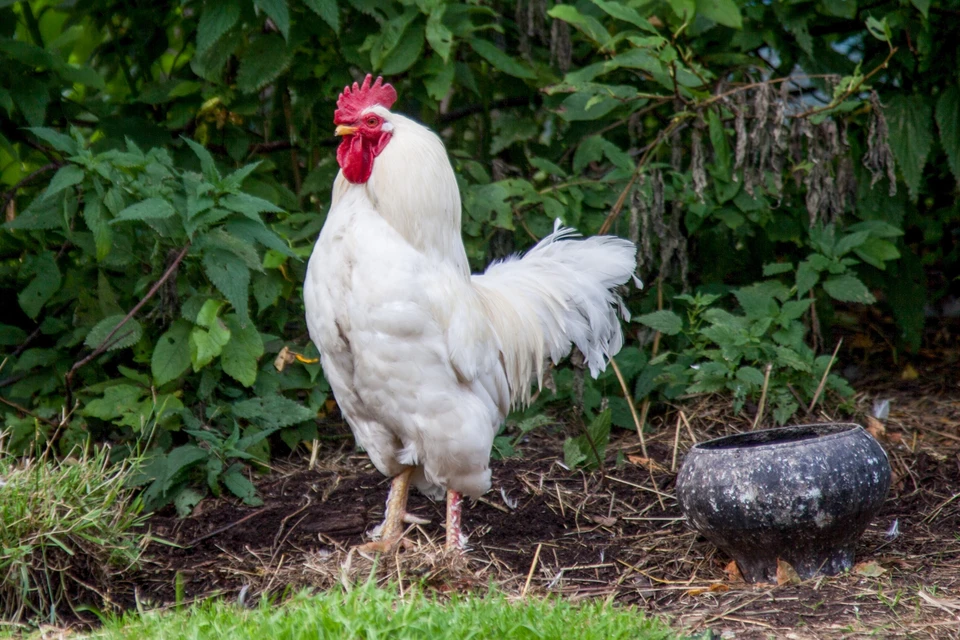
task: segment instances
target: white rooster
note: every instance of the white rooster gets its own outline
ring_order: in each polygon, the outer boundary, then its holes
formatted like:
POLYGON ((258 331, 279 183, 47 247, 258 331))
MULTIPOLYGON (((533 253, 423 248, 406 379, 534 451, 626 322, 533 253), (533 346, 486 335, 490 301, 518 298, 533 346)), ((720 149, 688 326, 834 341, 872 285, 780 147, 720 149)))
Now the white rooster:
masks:
POLYGON ((595 377, 624 341, 616 312, 623 306, 613 288, 629 281, 635 269, 635 245, 611 235, 580 240, 572 229, 558 228, 524 255, 492 264, 483 274, 471 275, 461 235, 461 201, 455 176, 441 139, 426 127, 389 110, 398 96, 392 86, 367 76, 362 86, 345 87, 335 111, 336 134, 344 137, 336 153, 341 170, 335 180, 330 210, 309 262, 304 287, 306 318, 310 336, 320 350, 323 369, 346 421, 378 470, 393 479, 379 540, 363 546, 372 552, 394 549, 403 535, 409 483, 436 500, 447 492, 446 548, 462 549, 461 494, 477 498, 491 487, 489 460, 493 438, 510 407, 528 403, 533 382, 540 383, 547 358, 557 363, 576 344, 595 377))

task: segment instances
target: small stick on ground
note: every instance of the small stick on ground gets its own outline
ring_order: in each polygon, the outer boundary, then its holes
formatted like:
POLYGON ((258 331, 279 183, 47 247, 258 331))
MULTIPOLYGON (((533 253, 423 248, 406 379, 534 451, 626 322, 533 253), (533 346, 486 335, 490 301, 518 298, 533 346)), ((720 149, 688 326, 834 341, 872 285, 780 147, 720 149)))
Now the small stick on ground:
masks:
POLYGON ((764 380, 760 400, 758 406, 757 413, 751 426, 751 430, 755 430, 760 423, 764 412, 767 393, 769 385, 769 381, 772 369, 772 363, 768 363, 765 368, 764 380))
POLYGON ((687 430, 692 442, 694 445, 698 443, 698 439, 697 439, 691 426, 683 410, 679 410, 679 414, 687 430))
POLYGON ((843 339, 841 338, 838 342, 824 372, 811 402, 808 408, 808 413, 812 412, 825 386, 827 378, 836 359, 840 346, 842 345, 843 339))
POLYGON ((676 468, 678 453, 681 422, 682 422, 680 415, 678 415, 676 422, 675 435, 672 459, 671 468, 671 472, 675 472, 676 468))
POLYGON ((646 458, 650 457, 648 456, 645 439, 643 431, 643 423, 640 419, 627 384, 614 358, 610 358, 609 362, 614 371, 623 391, 625 399, 628 405, 635 424, 638 436, 640 441, 642 454, 646 458))
POLYGON ((539 557, 542 547, 542 543, 538 543, 526 580, 520 595, 521 599, 525 598, 538 562, 539 557))

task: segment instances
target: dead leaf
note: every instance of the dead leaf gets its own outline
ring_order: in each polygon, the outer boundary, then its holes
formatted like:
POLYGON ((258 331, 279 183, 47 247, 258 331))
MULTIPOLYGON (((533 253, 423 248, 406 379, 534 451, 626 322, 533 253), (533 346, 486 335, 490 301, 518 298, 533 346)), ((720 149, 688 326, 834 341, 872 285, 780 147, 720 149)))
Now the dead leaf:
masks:
POLYGON ((586 514, 587 519, 593 522, 602 526, 613 526, 617 521, 617 517, 599 516, 586 514))
POLYGON ((876 440, 886 440, 886 428, 882 422, 874 417, 868 415, 866 418, 866 429, 876 440))
POLYGON ((914 380, 918 379, 919 375, 917 371, 912 365, 908 363, 904 368, 900 376, 901 380, 908 381, 914 380))
POLYGON ((862 562, 855 564, 852 570, 855 574, 867 577, 878 577, 886 573, 886 570, 875 561, 871 561, 867 562, 862 562))
POLYGON ((782 586, 788 584, 799 584, 801 579, 794 568, 790 564, 778 558, 777 563, 776 579, 779 586, 782 586))
POLYGON ((304 364, 314 364, 318 362, 319 358, 308 358, 290 349, 286 346, 284 346, 275 358, 274 365, 278 372, 282 372, 287 365, 297 361, 304 364))
POLYGON ((721 583, 716 583, 710 586, 709 592, 720 593, 729 591, 729 586, 721 583))
POLYGON ((275 367, 278 372, 282 372, 288 364, 292 364, 296 359, 296 355, 285 345, 280 351, 275 359, 274 364, 275 367))
POLYGON ((649 471, 666 472, 666 468, 661 465, 654 460, 650 458, 634 455, 628 455, 627 460, 631 463, 648 469, 649 471))
POLYGON ((731 582, 744 582, 744 579, 740 571, 736 561, 732 561, 723 569, 727 576, 727 579, 731 582))

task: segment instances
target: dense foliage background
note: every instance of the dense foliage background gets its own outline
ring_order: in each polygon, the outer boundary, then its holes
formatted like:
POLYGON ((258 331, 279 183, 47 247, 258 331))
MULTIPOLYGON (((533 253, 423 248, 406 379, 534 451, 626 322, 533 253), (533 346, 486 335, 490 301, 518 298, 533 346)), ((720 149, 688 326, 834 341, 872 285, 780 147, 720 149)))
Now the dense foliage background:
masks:
MULTIPOLYGON (((335 172, 332 112, 341 87, 370 71, 387 76, 401 95, 396 108, 439 130, 455 163, 464 197, 464 238, 476 269, 547 234, 555 217, 588 233, 613 232, 639 241, 644 290, 630 294, 629 345, 616 362, 643 418, 651 402, 713 391, 764 404, 779 423, 828 394, 843 398, 850 388, 834 371, 832 329, 854 306, 872 304, 897 321, 896 349, 918 349, 926 315, 957 289, 960 157, 960 2, 948 0, 668 0, 603 1, 279 0, 0 2, 0 206, 6 218, 0 244, 3 446, 14 453, 108 441, 116 458, 138 451, 149 454, 141 475, 148 507, 174 502, 184 514, 207 493, 226 489, 255 504, 247 462, 330 435, 317 422, 333 408, 305 331, 300 291, 305 265, 322 222, 335 172)), ((633 429, 634 421, 614 371, 593 383, 575 367, 557 371, 549 392, 496 443, 499 454, 510 454, 519 435, 541 424, 544 402, 575 402, 591 426, 564 448, 568 465, 593 463, 611 425, 633 429)))

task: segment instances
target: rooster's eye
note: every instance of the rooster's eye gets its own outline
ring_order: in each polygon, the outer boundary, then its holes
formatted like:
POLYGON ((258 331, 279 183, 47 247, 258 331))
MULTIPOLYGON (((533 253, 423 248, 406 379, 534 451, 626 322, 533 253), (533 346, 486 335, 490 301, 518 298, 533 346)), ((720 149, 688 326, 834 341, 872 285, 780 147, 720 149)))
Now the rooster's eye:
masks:
POLYGON ((370 127, 375 127, 378 123, 378 119, 374 117, 371 117, 366 120, 366 124, 370 127))

